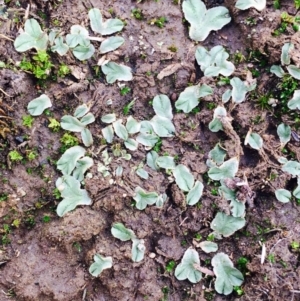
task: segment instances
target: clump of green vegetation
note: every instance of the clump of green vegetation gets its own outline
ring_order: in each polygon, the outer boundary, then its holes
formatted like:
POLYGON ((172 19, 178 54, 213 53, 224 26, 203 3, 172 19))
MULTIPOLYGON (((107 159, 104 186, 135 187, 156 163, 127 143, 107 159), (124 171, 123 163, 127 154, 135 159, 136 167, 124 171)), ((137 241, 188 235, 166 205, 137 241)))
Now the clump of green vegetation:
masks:
POLYGON ((256 102, 257 102, 257 105, 261 110, 270 109, 269 101, 272 96, 269 93, 264 95, 259 96, 256 102))
POLYGON ((244 274, 246 274, 247 270, 248 271, 247 267, 247 263, 250 261, 245 257, 240 257, 237 261, 237 268, 244 274))
POLYGON ((154 146, 153 149, 153 150, 157 152, 157 153, 160 152, 162 145, 162 140, 160 137, 154 146))
POLYGON ((1 244, 5 246, 6 245, 10 243, 9 235, 10 231, 10 226, 8 224, 4 224, 3 226, 3 230, 1 231, 3 234, 1 238, 1 244))
POLYGON ((244 290, 239 286, 234 286, 233 289, 237 294, 238 296, 242 296, 244 294, 244 290))
POLYGON ((238 51, 234 54, 233 59, 235 64, 239 64, 245 61, 246 58, 245 57, 241 52, 238 51))
POLYGON ((64 153, 67 149, 73 146, 75 146, 79 144, 79 142, 78 138, 69 133, 65 133, 61 139, 60 138, 60 142, 64 145, 60 148, 60 152, 64 153))
MULTIPOLYGON (((296 9, 300 9, 300 0, 294 0, 294 2, 296 9)), ((280 0, 278 0, 278 1, 279 1, 280 0)))
POLYGON ((6 193, 1 193, 0 196, 0 202, 2 202, 8 200, 8 194, 6 193))
POLYGON ((295 32, 299 31, 300 19, 300 17, 298 16, 294 16, 296 17, 290 15, 286 12, 283 12, 281 15, 281 23, 280 25, 273 33, 274 36, 278 36, 286 32, 287 29, 289 24, 291 25, 295 32))
POLYGON ((174 260, 170 260, 167 264, 165 270, 170 273, 173 271, 176 265, 176 262, 174 260))
POLYGON ((44 217, 43 215, 42 221, 45 223, 49 223, 51 219, 50 216, 46 215, 44 217))
POLYGON ((142 13, 141 9, 136 8, 131 11, 133 17, 137 19, 138 20, 142 20, 144 17, 142 13))
POLYGON ((276 9, 280 9, 281 5, 280 7, 280 0, 274 0, 273 7, 276 9))
POLYGON ((178 48, 174 45, 172 45, 168 47, 168 51, 169 50, 172 52, 176 53, 178 50, 178 48))
POLYGON ((32 72, 38 80, 39 79, 47 79, 49 76, 51 72, 51 68, 54 66, 50 60, 50 56, 48 55, 46 51, 38 51, 37 54, 32 57, 33 62, 27 61, 25 57, 20 64, 20 68, 23 70, 32 72))
POLYGON ((10 160, 14 162, 18 162, 22 160, 23 158, 20 153, 16 150, 12 150, 14 151, 10 151, 8 155, 9 155, 10 160))
POLYGON ((24 115, 26 116, 22 116, 23 124, 22 122, 23 126, 29 127, 27 128, 31 128, 34 121, 34 118, 33 117, 29 115, 24 115))
POLYGON ((50 124, 49 122, 48 128, 50 128, 53 132, 57 132, 59 131, 61 127, 59 122, 54 118, 49 118, 50 124))
POLYGON ((52 191, 54 192, 52 193, 55 198, 56 199, 60 199, 61 198, 61 194, 59 190, 56 188, 52 191))
POLYGON ((34 160, 38 155, 34 150, 29 150, 28 152, 27 150, 26 156, 30 161, 34 160))
POLYGON ((68 66, 64 64, 61 64, 58 70, 57 75, 60 77, 64 77, 70 73, 70 70, 68 66))
POLYGON ((165 24, 167 21, 166 17, 163 17, 163 16, 159 18, 155 18, 150 21, 150 22, 151 25, 155 25, 160 28, 162 28, 166 25, 165 24))
POLYGON ((128 115, 129 113, 129 112, 133 106, 135 102, 135 100, 132 100, 132 101, 128 103, 128 104, 123 107, 123 113, 124 115, 128 115))
POLYGON ((125 86, 120 89, 120 94, 123 96, 127 95, 131 90, 129 87, 125 86))
POLYGON ((293 251, 299 251, 300 247, 300 243, 295 241, 294 240, 291 244, 291 247, 293 251))

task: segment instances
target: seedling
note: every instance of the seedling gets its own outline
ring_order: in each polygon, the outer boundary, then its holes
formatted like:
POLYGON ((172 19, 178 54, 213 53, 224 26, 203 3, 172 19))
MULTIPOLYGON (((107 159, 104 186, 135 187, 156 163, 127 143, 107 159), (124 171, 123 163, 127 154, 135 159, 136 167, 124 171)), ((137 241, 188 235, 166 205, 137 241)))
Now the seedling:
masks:
POLYGON ((294 240, 291 244, 291 247, 293 251, 299 251, 300 247, 300 243, 295 241, 294 240))
POLYGON ((62 66, 61 64, 57 73, 58 76, 60 77, 64 77, 70 73, 70 70, 68 66, 64 64, 62 64, 62 66))
POLYGON ((143 14, 141 10, 142 9, 136 9, 136 8, 131 11, 133 17, 137 19, 138 20, 142 20, 143 18, 143 14))
POLYGON ((135 100, 132 100, 132 101, 128 103, 128 104, 124 106, 123 110, 123 114, 126 115, 128 115, 133 106, 135 102, 135 100))
POLYGON ((200 0, 188 0, 182 2, 182 7, 185 19, 191 24, 189 31, 189 35, 192 40, 198 41, 204 41, 212 30, 218 30, 230 22, 231 20, 228 9, 222 6, 215 7, 207 10, 205 4, 200 0))
POLYGON ((45 215, 44 217, 43 215, 42 221, 45 223, 49 223, 51 219, 51 217, 47 215, 45 215))
POLYGON ((159 18, 156 18, 150 21, 150 24, 153 24, 160 28, 162 28, 166 25, 165 24, 167 21, 166 17, 163 17, 163 16, 159 18))
POLYGON ((27 116, 22 116, 23 124, 25 126, 29 128, 31 128, 34 121, 34 118, 29 115, 25 115, 27 116))
POLYGON ((112 267, 112 257, 102 257, 101 255, 97 254, 95 254, 94 257, 94 263, 90 266, 89 271, 92 276, 97 277, 101 274, 104 269, 107 269, 112 267))
POLYGON ((61 127, 59 122, 54 118, 49 118, 50 124, 49 122, 48 128, 50 128, 53 132, 57 132, 59 131, 61 127))
POLYGON ((10 160, 13 162, 18 162, 22 160, 23 160, 23 158, 17 150, 12 150, 14 151, 10 151, 8 155, 9 155, 10 160))
MULTIPOLYGON (((121 88, 120 93, 123 97, 124 96, 128 94, 131 90, 129 87, 125 86, 121 88)), ((127 115, 126 113, 125 115, 127 115)))
POLYGON ((34 160, 38 155, 35 151, 29 150, 31 151, 27 151, 26 155, 27 157, 30 161, 34 160))
POLYGON ((132 240, 132 260, 135 262, 139 262, 143 260, 146 249, 143 239, 137 239, 133 231, 129 229, 128 229, 121 223, 116 223, 112 226, 111 231, 112 235, 116 238, 120 239, 121 241, 125 241, 132 240))
POLYGON ((73 132, 80 132, 83 144, 87 147, 91 146, 93 143, 93 139, 90 131, 88 130, 86 126, 91 123, 95 122, 95 118, 93 114, 89 112, 90 108, 85 104, 78 106, 75 111, 74 116, 68 115, 63 116, 60 123, 62 128, 73 132))

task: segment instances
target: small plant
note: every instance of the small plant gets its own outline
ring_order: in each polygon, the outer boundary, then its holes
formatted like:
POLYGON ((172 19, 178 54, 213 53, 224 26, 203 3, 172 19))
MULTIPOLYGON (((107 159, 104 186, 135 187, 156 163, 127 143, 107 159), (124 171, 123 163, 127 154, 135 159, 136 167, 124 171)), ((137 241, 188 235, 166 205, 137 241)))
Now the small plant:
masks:
POLYGON ((172 52, 176 53, 178 50, 178 48, 174 45, 172 45, 168 47, 168 51, 169 50, 172 52))
POLYGON ((123 114, 126 115, 130 114, 129 113, 129 112, 133 106, 135 102, 135 100, 132 100, 132 101, 128 103, 128 104, 124 106, 123 110, 123 114))
POLYGON ((300 9, 300 0, 294 0, 294 2, 296 9, 300 9))
POLYGON ((31 161, 35 159, 38 155, 35 151, 31 150, 30 150, 26 152, 26 157, 31 161))
POLYGON ((136 9, 136 8, 131 11, 133 17, 138 20, 142 20, 144 17, 143 18, 143 14, 141 10, 142 9, 136 9))
POLYGON ((238 296, 242 296, 244 294, 244 290, 239 286, 234 286, 233 289, 237 294, 238 296))
POLYGON ((174 269, 176 265, 176 262, 173 260, 172 260, 168 262, 165 269, 167 272, 171 273, 174 269))
POLYGON ((124 96, 128 94, 131 90, 129 87, 125 86, 121 88, 120 93, 123 97, 124 96))
POLYGON ((79 142, 78 138, 72 135, 73 134, 65 133, 60 140, 61 143, 68 148, 71 148, 69 147, 75 146, 79 144, 79 142))
POLYGON ((14 151, 10 151, 8 155, 9 155, 10 160, 14 162, 18 162, 22 160, 23 158, 17 150, 12 150, 14 151))
POLYGON ((50 124, 49 122, 48 128, 50 128, 53 132, 57 132, 59 131, 61 127, 59 122, 54 118, 49 118, 50 124))
POLYGON ((280 7, 280 0, 274 0, 273 7, 276 9, 280 9, 281 5, 280 7))
POLYGON ((291 247, 293 251, 299 251, 300 247, 300 243, 295 241, 291 242, 291 247))
POLYGON ((50 57, 45 50, 39 50, 36 55, 35 54, 32 58, 32 62, 28 61, 24 58, 20 64, 20 68, 23 70, 29 71, 33 73, 37 79, 44 79, 48 78, 51 72, 51 68, 54 66, 50 60, 50 57))
POLYGON ((6 193, 1 193, 0 196, 0 202, 2 202, 8 200, 8 194, 6 193))
POLYGON ((45 223, 49 223, 51 219, 51 217, 47 215, 45 215, 44 217, 43 215, 42 221, 45 223))
POLYGON ((23 123, 22 124, 27 127, 30 128, 31 128, 34 121, 34 118, 32 116, 28 115, 24 116, 22 116, 23 123))
POLYGON ((64 64, 61 64, 59 68, 57 74, 60 77, 64 77, 70 73, 70 70, 68 66, 64 64))
POLYGON ((161 18, 156 18, 151 20, 150 23, 151 24, 153 24, 160 28, 163 28, 164 27, 166 22, 167 22, 167 19, 164 17, 159 17, 161 18))

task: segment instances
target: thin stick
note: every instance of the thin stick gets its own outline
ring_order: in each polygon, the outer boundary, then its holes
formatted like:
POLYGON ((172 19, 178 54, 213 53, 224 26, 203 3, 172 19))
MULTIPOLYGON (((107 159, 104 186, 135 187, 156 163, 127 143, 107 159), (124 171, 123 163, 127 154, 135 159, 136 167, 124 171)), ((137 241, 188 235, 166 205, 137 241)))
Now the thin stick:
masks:
POLYGON ((0 91, 6 95, 8 97, 13 97, 9 95, 5 92, 5 91, 0 88, 0 91))
POLYGON ((0 38, 1 37, 10 41, 14 42, 14 40, 2 34, 0 34, 0 38))

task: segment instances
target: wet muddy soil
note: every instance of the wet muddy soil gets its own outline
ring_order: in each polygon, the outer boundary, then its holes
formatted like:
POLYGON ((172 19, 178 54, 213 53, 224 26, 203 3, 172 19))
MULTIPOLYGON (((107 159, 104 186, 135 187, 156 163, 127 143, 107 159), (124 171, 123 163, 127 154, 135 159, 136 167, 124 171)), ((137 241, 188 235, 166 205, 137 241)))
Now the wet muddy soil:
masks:
MULTIPOLYGON (((87 11, 93 7, 99 8, 106 18, 117 17, 127 23, 121 34, 127 42, 107 58, 132 67, 134 80, 125 84, 131 89, 127 95, 121 95, 118 84, 107 85, 104 75, 97 73, 99 54, 83 64, 71 56, 60 57, 51 53, 54 66, 64 63, 73 71, 64 78, 54 78, 42 83, 18 67, 24 56, 30 57, 30 51, 25 54, 16 53, 12 42, 2 35, 14 40, 23 24, 23 19, 28 1, 6 1, 7 16, 0 15, 0 62, 6 65, 0 69, 0 300, 41 301, 123 301, 244 300, 300 300, 299 273, 299 249, 293 243, 300 243, 300 208, 297 200, 284 204, 277 201, 273 193, 276 188, 295 187, 296 180, 283 173, 276 159, 282 155, 276 132, 277 125, 284 120, 297 134, 299 123, 294 116, 276 114, 281 107, 259 106, 259 96, 278 91, 278 79, 268 71, 271 65, 280 61, 281 48, 284 43, 292 40, 296 49, 292 54, 292 59, 299 67, 299 35, 289 26, 283 34, 274 37, 274 31, 281 26, 281 13, 285 11, 294 16, 298 14, 291 1, 281 1, 281 9, 274 9, 273 1, 267 1, 267 7, 261 14, 255 10, 239 11, 234 8, 235 0, 206 1, 207 6, 226 5, 233 20, 220 31, 212 33, 202 45, 208 48, 222 44, 230 54, 230 58, 236 65, 235 75, 245 79, 249 71, 257 80, 258 91, 250 95, 245 102, 230 111, 234 129, 243 142, 250 127, 264 138, 264 156, 241 142, 241 157, 238 177, 247 177, 249 185, 255 194, 251 204, 247 204, 246 226, 232 236, 218 241, 219 251, 228 254, 235 265, 243 272, 245 278, 240 295, 238 290, 227 296, 217 294, 214 289, 213 277, 206 276, 197 284, 177 280, 174 275, 174 269, 170 271, 166 268, 171 261, 179 263, 186 249, 196 245, 198 237, 206 239, 211 232, 210 223, 218 211, 228 212, 230 206, 216 192, 216 184, 208 179, 206 161, 210 150, 219 142, 226 148, 229 158, 236 154, 236 141, 224 133, 212 133, 208 128, 215 106, 221 102, 222 88, 199 103, 199 110, 189 114, 174 113, 174 123, 177 133, 173 138, 163 139, 159 153, 178 157, 178 162, 186 165, 197 180, 203 181, 205 189, 199 206, 186 207, 182 193, 168 176, 145 167, 151 176, 151 181, 142 180, 132 170, 144 160, 147 152, 142 147, 132 154, 132 160, 123 163, 124 171, 120 181, 112 185, 96 168, 102 161, 101 116, 113 112, 123 117, 123 107, 135 98, 135 103, 129 114, 140 120, 152 118, 153 112, 150 102, 156 94, 167 94, 174 103, 181 92, 189 85, 207 81, 195 61, 194 53, 197 46, 188 36, 188 23, 184 20, 180 5, 171 0, 145 0, 140 2, 126 0, 104 1, 97 0, 81 1, 31 1, 29 16, 37 19, 45 28, 56 27, 67 33, 73 24, 88 24, 87 11), (95 142, 89 151, 95 163, 89 172, 91 177, 85 179, 85 186, 93 202, 91 206, 80 206, 60 219, 56 213, 56 206, 60 200, 55 193, 55 182, 59 175, 55 163, 61 157, 63 130, 54 133, 49 127, 50 117, 60 121, 62 116, 73 113, 75 108, 81 103, 89 103, 96 120, 90 127, 95 142), (145 240, 146 254, 143 262, 133 263, 131 259, 131 244, 113 238, 110 231, 113 222, 121 222, 136 233, 137 237, 145 240), (160 193, 166 192, 168 198, 162 209, 151 206, 142 211, 134 208, 130 193, 137 186, 160 193), (26 108, 29 101, 37 97, 45 92, 54 104, 47 113, 35 118, 31 128, 25 127, 22 118, 28 114, 26 108), (113 267, 104 271, 99 278, 92 277, 88 271, 95 253, 113 257, 113 267), (18 163, 12 162, 7 153, 17 149, 24 158, 33 149, 37 155, 33 160, 24 160, 18 163), (153 25, 153 20, 162 17, 167 20, 162 28, 153 25), (266 246, 267 256, 265 262, 261 264, 262 243, 266 246), (132 9, 140 9, 142 20, 134 18, 132 9), (174 71, 160 79, 166 67, 172 67, 174 71)), ((292 140, 284 151, 300 160, 299 142, 292 140)), ((212 256, 197 248, 203 266, 211 269, 210 261, 212 256)), ((212 80, 209 85, 216 86, 217 82, 212 80)), ((118 163, 112 163, 113 170, 118 163)))

